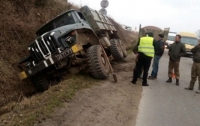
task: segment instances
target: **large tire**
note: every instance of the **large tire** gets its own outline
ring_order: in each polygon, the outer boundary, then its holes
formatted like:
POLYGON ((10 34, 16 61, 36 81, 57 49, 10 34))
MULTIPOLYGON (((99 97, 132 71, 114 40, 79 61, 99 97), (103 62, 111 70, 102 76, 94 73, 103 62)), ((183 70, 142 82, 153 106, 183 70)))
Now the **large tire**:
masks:
POLYGON ((90 72, 95 78, 100 79, 104 79, 108 76, 109 72, 109 66, 108 62, 109 62, 105 56, 102 49, 100 45, 94 45, 92 46, 88 49, 87 54, 89 59, 88 63, 90 72))
POLYGON ((111 48, 110 46, 111 53, 113 57, 116 61, 122 60, 124 58, 122 48, 121 50, 121 46, 119 42, 115 39, 112 39, 110 40, 111 44, 111 48))
POLYGON ((126 57, 127 57, 128 54, 125 46, 121 40, 119 39, 117 39, 120 44, 123 54, 124 59, 126 57))
POLYGON ((43 92, 49 88, 49 82, 44 74, 40 73, 41 74, 37 74, 31 78, 31 82, 33 83, 35 87, 38 92, 43 92))

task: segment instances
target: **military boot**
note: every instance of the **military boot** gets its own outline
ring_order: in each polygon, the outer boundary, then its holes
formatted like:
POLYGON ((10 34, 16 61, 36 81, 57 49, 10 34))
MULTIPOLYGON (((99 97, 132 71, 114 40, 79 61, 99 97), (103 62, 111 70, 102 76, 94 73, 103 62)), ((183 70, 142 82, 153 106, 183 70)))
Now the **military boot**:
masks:
POLYGON ((195 83, 191 82, 190 83, 189 87, 185 88, 187 90, 193 90, 194 84, 195 83))
POLYGON ((179 83, 179 79, 176 79, 176 84, 178 87, 179 83))
POLYGON ((170 83, 172 82, 172 77, 168 77, 170 78, 165 82, 170 83))
POLYGON ((200 94, 200 84, 199 87, 197 91, 195 92, 198 94, 200 94))

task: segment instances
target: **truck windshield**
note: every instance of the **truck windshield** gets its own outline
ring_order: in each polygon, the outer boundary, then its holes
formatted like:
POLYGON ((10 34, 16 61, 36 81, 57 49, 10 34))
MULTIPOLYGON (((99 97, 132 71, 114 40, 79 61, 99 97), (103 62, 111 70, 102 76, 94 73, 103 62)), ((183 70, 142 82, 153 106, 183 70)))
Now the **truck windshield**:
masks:
POLYGON ((53 21, 55 26, 55 28, 60 27, 65 25, 74 24, 75 22, 74 18, 73 17, 71 12, 70 12, 68 13, 67 13, 59 17, 53 21))
POLYGON ((54 19, 45 25, 36 32, 37 35, 41 35, 46 32, 50 31, 54 29, 65 25, 74 24, 75 22, 75 21, 72 15, 72 12, 67 12, 69 13, 65 13, 54 19))
POLYGON ((175 39, 175 36, 168 36, 167 40, 172 41, 176 40, 175 39))
POLYGON ((188 37, 182 36, 181 41, 182 43, 186 44, 195 45, 193 46, 197 45, 198 41, 197 38, 188 37))

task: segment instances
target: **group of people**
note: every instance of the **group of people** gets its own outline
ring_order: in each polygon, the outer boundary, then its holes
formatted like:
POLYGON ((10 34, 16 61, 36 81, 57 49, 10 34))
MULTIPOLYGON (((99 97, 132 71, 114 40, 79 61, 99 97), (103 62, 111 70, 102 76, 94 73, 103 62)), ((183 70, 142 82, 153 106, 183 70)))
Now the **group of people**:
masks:
MULTIPOLYGON (((159 68, 159 62, 164 52, 165 46, 165 44, 163 40, 164 36, 163 34, 158 34, 157 38, 155 39, 153 38, 153 34, 152 32, 148 32, 144 37, 139 38, 138 45, 133 50, 134 53, 137 57, 137 61, 135 67, 133 71, 133 79, 131 82, 135 85, 143 69, 142 86, 149 86, 147 82, 147 79, 152 80, 157 79, 157 76, 159 68), (153 68, 150 76, 148 78, 148 72, 151 64, 152 58, 153 60, 153 68)), ((169 47, 168 56, 169 54, 168 74, 169 79, 168 77, 167 83, 171 83, 172 81, 173 71, 174 71, 176 79, 176 83, 177 87, 180 83, 179 82, 180 73, 179 72, 179 66, 181 58, 181 57, 185 55, 186 51, 185 46, 181 41, 181 35, 177 34, 175 38, 174 43, 169 47)), ((191 80, 189 86, 184 89, 188 90, 193 90, 196 81, 198 76, 199 82, 199 88, 197 92, 195 93, 200 93, 200 43, 194 47, 191 51, 193 54, 193 65, 191 71, 191 80)))

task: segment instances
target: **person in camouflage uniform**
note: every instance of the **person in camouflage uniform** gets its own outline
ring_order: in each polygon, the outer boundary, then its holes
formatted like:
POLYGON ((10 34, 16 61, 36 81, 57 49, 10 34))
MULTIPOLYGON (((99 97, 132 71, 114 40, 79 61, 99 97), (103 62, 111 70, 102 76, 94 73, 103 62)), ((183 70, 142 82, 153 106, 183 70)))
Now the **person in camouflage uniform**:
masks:
POLYGON ((194 61, 192 66, 191 73, 191 79, 189 87, 185 88, 187 90, 193 90, 195 83, 197 79, 198 76, 199 85, 198 90, 196 93, 200 93, 200 43, 197 45, 192 49, 191 50, 192 54, 193 52, 193 61, 194 61))

